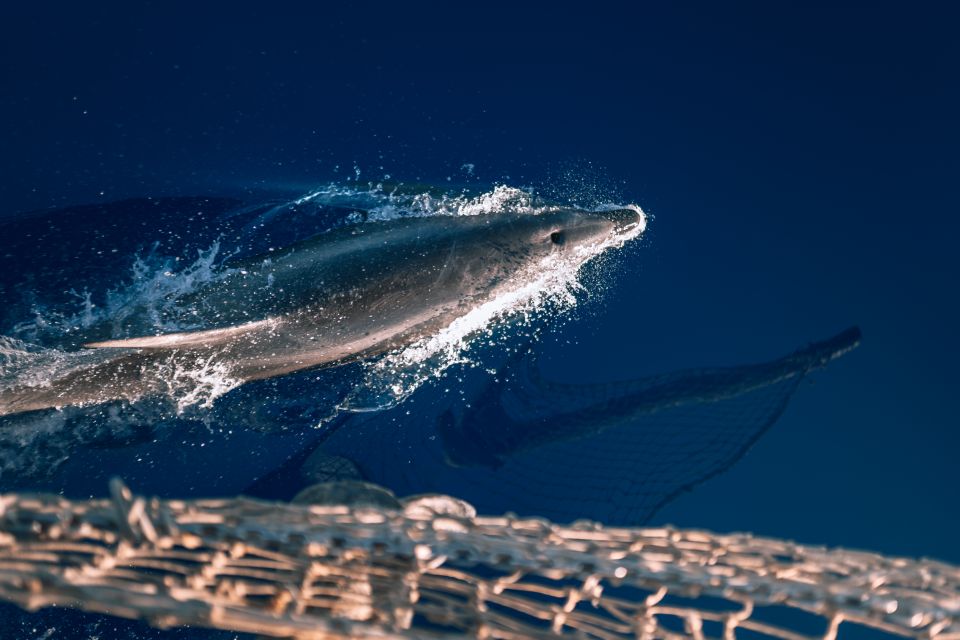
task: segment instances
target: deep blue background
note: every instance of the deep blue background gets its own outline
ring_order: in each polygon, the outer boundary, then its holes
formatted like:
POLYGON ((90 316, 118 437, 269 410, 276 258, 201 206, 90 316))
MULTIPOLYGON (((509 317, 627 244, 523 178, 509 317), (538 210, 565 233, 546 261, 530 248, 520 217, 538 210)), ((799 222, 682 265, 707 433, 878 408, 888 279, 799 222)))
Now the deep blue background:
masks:
POLYGON ((654 216, 648 238, 628 254, 615 288, 568 326, 576 344, 545 356, 560 375, 615 379, 691 366, 736 364, 773 357, 856 322, 864 328, 864 345, 801 389, 785 417, 735 469, 669 506, 657 520, 720 530, 749 530, 770 535, 960 561, 957 462, 960 451, 956 405, 958 386, 957 201, 960 137, 957 17, 947 3, 922 7, 793 3, 646 7, 628 11, 594 5, 573 13, 548 4, 538 10, 482 4, 426 10, 264 3, 256 8, 157 3, 4 7, 0 42, 0 214, 138 195, 224 194, 259 188, 300 190, 360 170, 363 178, 462 179, 461 164, 474 163, 479 179, 523 184, 562 183, 571 172, 640 204, 654 216))

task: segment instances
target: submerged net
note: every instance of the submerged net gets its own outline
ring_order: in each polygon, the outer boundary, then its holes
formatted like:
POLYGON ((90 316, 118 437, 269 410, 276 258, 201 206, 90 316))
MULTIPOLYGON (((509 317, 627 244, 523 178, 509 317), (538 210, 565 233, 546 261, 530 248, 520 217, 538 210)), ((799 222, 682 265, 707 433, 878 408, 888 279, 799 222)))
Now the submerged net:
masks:
MULTIPOLYGON (((732 467, 782 414, 802 378, 798 376, 729 398, 707 402, 694 402, 624 419, 622 424, 571 439, 540 443, 535 447, 509 455, 499 466, 453 466, 448 463, 443 441, 438 435, 437 422, 423 419, 426 402, 419 402, 414 413, 403 407, 385 414, 361 414, 332 434, 318 447, 321 453, 346 458, 357 464, 365 478, 388 487, 399 495, 445 491, 468 500, 482 513, 514 512, 564 522, 585 518, 619 526, 637 526, 647 523, 656 511, 679 494, 732 467)), ((489 439, 529 424, 486 420, 489 439)), ((471 451, 484 452, 484 442, 473 440, 471 451)), ((473 410, 483 406, 483 400, 472 403, 473 410)))
POLYGON ((946 564, 806 546, 742 534, 720 535, 691 530, 606 528, 586 521, 562 527, 543 520, 476 516, 468 504, 441 496, 408 499, 397 507, 283 504, 241 498, 199 501, 147 500, 115 481, 110 500, 72 501, 49 495, 12 494, 0 497, 0 597, 32 610, 56 604, 146 621, 158 627, 192 625, 289 638, 430 637, 534 638, 560 636, 591 638, 833 638, 853 626, 914 638, 960 639, 960 569, 946 564))
POLYGON ((829 339, 808 345, 784 357, 756 364, 675 371, 626 381, 591 384, 561 384, 543 379, 538 365, 520 351, 493 377, 480 370, 459 372, 455 387, 464 391, 461 423, 446 430, 435 407, 449 407, 448 379, 423 391, 414 401, 388 411, 357 415, 324 438, 318 452, 352 460, 365 478, 403 495, 442 491, 470 501, 482 513, 514 512, 564 522, 586 518, 617 526, 637 526, 647 523, 658 510, 681 493, 732 467, 780 417, 805 377, 858 345, 861 331, 853 327, 829 339))

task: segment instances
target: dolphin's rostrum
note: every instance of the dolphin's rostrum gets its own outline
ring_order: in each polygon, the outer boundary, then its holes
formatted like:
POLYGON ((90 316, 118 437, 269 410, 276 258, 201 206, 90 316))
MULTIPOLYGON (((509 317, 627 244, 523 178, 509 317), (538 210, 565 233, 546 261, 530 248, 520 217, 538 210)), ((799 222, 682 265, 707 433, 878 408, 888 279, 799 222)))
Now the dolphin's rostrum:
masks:
POLYGON ((645 215, 633 208, 594 212, 558 207, 537 214, 510 212, 469 216, 440 216, 409 218, 347 226, 275 252, 229 265, 229 271, 182 301, 203 324, 202 330, 88 343, 89 347, 117 352, 101 362, 71 370, 55 379, 13 385, 0 391, 0 415, 41 409, 124 400, 132 401, 168 390, 170 372, 217 366, 219 373, 235 384, 282 375, 307 368, 337 365, 386 352, 433 334, 474 309, 538 277, 544 269, 563 264, 574 269, 602 251, 640 234, 645 226, 645 215))

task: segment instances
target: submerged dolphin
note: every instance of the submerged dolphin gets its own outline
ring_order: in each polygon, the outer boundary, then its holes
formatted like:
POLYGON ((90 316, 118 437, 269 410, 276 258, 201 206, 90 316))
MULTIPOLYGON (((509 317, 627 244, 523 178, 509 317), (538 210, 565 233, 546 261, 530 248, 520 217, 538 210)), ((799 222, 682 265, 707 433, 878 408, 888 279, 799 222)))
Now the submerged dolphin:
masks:
POLYGON ((85 346, 112 352, 105 360, 76 368, 50 380, 17 383, 0 391, 0 415, 35 410, 140 398, 170 390, 172 379, 185 372, 211 368, 234 385, 314 367, 338 365, 393 350, 430 335, 504 293, 535 281, 552 264, 566 264, 575 269, 607 248, 641 234, 645 226, 644 214, 631 208, 594 212, 558 207, 536 214, 506 212, 471 216, 439 216, 364 223, 341 228, 274 253, 233 264, 223 276, 181 301, 202 322, 202 330, 91 343, 85 346))

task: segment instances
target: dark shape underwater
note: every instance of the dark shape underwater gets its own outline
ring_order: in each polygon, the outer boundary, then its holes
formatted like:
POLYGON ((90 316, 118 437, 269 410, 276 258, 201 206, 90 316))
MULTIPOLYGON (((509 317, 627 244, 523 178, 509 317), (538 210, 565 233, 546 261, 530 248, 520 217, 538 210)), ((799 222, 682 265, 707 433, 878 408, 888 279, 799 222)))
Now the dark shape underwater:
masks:
POLYGON ((398 496, 436 492, 454 495, 473 504, 480 513, 514 512, 522 516, 537 515, 561 522, 585 518, 617 526, 636 526, 648 522, 655 512, 679 494, 730 468, 779 419, 804 376, 859 345, 860 329, 852 328, 770 362, 733 367, 687 370, 616 383, 563 384, 542 380, 532 356, 524 349, 508 361, 495 379, 482 372, 465 372, 456 386, 469 389, 463 403, 451 403, 440 383, 422 391, 399 407, 377 413, 355 415, 325 437, 316 451, 304 451, 246 490, 251 495, 288 499, 297 488, 316 481, 313 470, 330 466, 326 462, 346 459, 356 465, 363 478, 393 490, 398 496))

